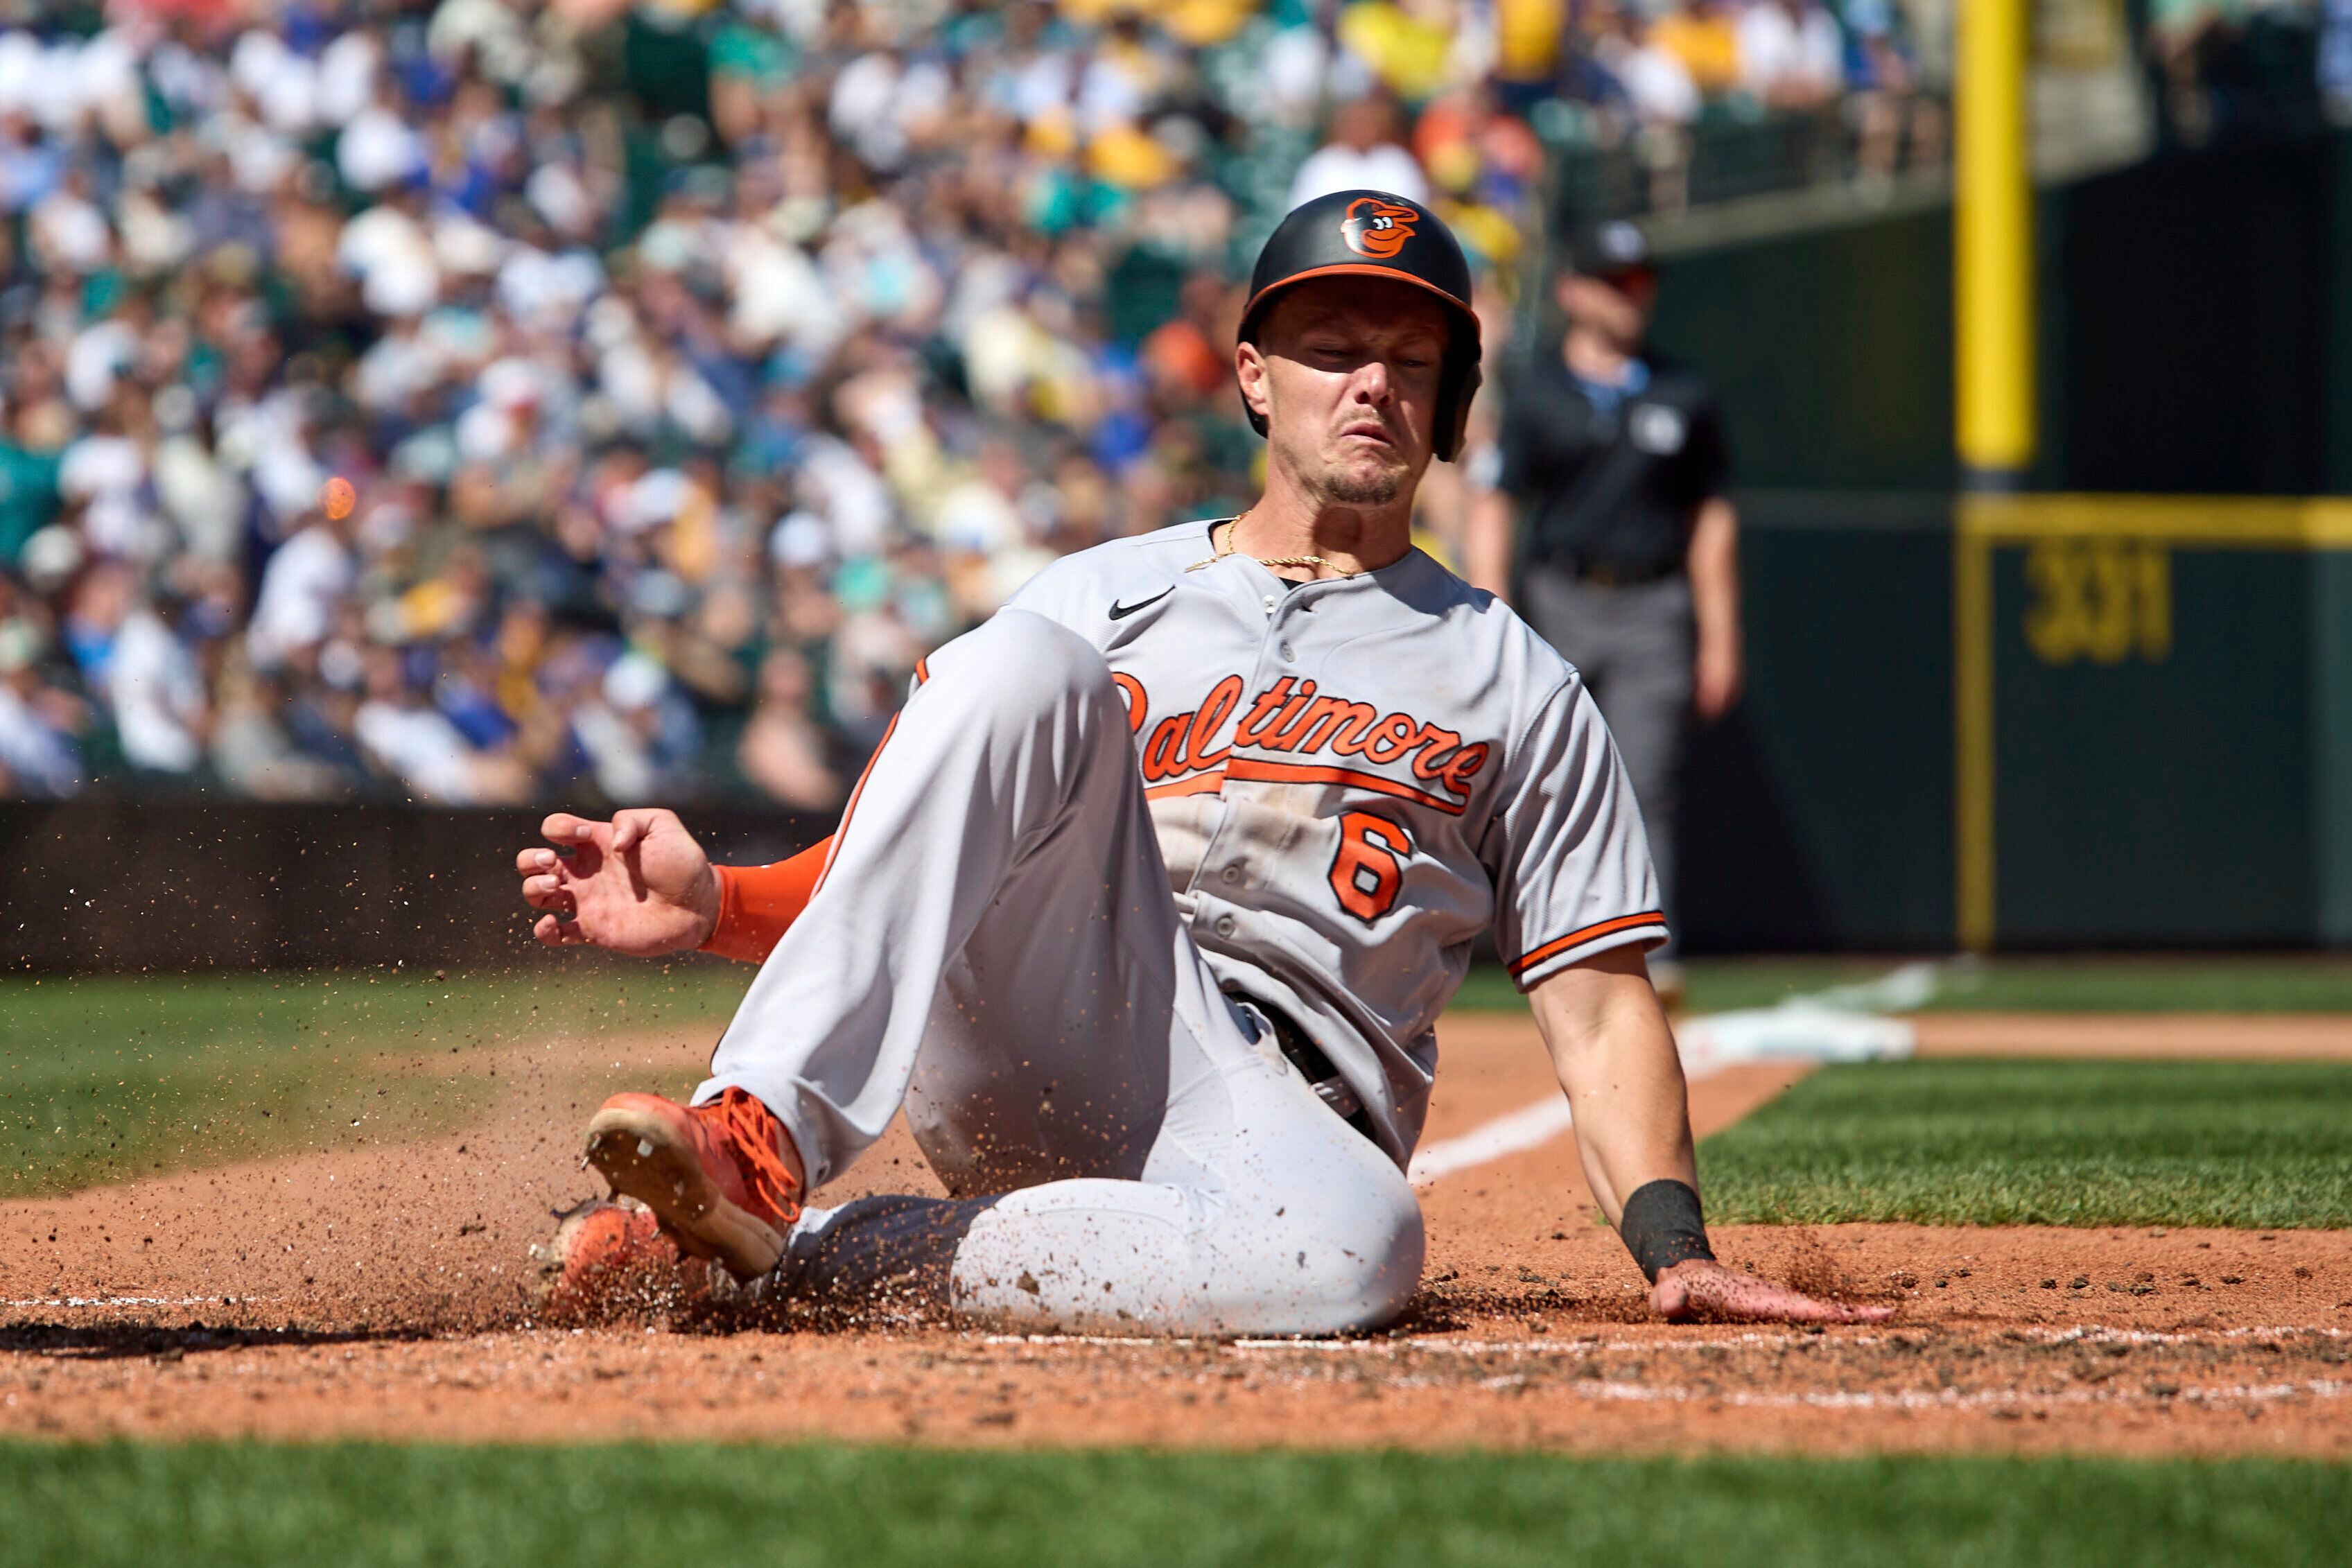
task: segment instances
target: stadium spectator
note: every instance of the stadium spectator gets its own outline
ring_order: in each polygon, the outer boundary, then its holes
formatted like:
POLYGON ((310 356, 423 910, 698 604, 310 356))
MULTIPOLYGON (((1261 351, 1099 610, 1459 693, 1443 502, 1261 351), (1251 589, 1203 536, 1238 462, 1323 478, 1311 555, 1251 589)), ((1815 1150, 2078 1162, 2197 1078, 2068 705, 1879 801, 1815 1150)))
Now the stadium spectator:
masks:
MULTIPOLYGON (((1517 267, 1524 226, 1549 189, 1538 131, 1569 97, 1629 121, 1660 166, 1685 158, 1703 88, 1630 9, 1366 0, 1354 4, 741 0, 630 5, 626 0, 123 0, 71 8, 0 1, 0 794, 185 784, 272 799, 411 798, 455 804, 728 791, 830 810, 889 721, 915 663, 1060 551, 1242 503, 1260 453, 1230 388, 1236 265, 1293 194, 1362 183, 1438 202, 1496 282, 1517 267)), ((1698 5, 1673 25, 1705 43, 1729 13, 1698 5)))
POLYGON ((1844 14, 1847 33, 1846 106, 1856 134, 1856 165, 1863 175, 1885 179, 1906 163, 1915 167, 1940 164, 1946 150, 1947 126, 1946 109, 1936 94, 1922 89, 1922 75, 1912 39, 1889 0, 1848 0, 1844 14))
POLYGON ((1727 94, 1742 84, 1741 33, 1732 8, 1721 0, 1673 0, 1648 30, 1648 42, 1679 62, 1700 95, 1711 98, 1727 94))
POLYGON ((1290 186, 1289 205, 1294 207, 1320 195, 1345 189, 1366 188, 1386 191, 1417 202, 1428 200, 1427 176, 1411 153, 1396 140, 1394 113, 1383 98, 1365 97, 1343 105, 1333 116, 1329 140, 1302 163, 1290 186))
POLYGON ((82 783, 77 740, 88 721, 78 701, 44 680, 42 667, 42 633, 29 617, 19 616, 0 622, 0 795, 50 799, 73 795, 82 783))
POLYGON ((2234 138, 2315 130, 2341 84, 2341 39, 2327 38, 2345 26, 2340 9, 2307 0, 2147 0, 2142 39, 2160 142, 2202 146, 2234 138))
POLYGON ((1835 100, 1844 82, 1844 43, 1837 20, 1819 0, 1754 0, 1738 16, 1736 31, 1740 82, 1765 107, 1816 113, 1835 100))
POLYGON ((841 773, 829 760, 830 744, 814 712, 814 687, 806 658, 792 647, 778 647, 761 664, 757 703, 739 745, 739 763, 746 778, 765 795, 786 806, 822 813, 841 805, 845 793, 841 773))
POLYGON ((1702 95, 1685 60, 1663 45, 1631 7, 1602 0, 1594 12, 1597 30, 1589 46, 1591 67, 1583 87, 1600 107, 1625 122, 1618 129, 1647 176, 1649 205, 1661 210, 1677 209, 1685 204, 1693 129, 1702 109, 1702 95))

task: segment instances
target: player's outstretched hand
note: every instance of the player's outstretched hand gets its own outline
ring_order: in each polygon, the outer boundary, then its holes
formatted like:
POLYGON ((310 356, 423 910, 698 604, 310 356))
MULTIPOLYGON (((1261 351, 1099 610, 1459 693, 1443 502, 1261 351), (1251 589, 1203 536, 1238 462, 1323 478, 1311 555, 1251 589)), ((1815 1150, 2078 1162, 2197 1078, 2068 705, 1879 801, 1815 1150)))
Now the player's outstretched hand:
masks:
POLYGON ((1851 1305, 1819 1300, 1791 1289, 1728 1268, 1717 1262, 1694 1258, 1661 1270, 1650 1292, 1653 1309, 1669 1321, 1770 1321, 1835 1324, 1885 1321, 1894 1315, 1891 1306, 1851 1305))
POLYGON ((646 808, 621 811, 606 824, 560 813, 546 817, 541 831, 555 848, 527 848, 516 857, 525 902, 544 912, 533 927, 535 939, 549 946, 593 944, 633 955, 648 956, 697 948, 710 937, 720 911, 719 884, 705 853, 672 811, 646 808))

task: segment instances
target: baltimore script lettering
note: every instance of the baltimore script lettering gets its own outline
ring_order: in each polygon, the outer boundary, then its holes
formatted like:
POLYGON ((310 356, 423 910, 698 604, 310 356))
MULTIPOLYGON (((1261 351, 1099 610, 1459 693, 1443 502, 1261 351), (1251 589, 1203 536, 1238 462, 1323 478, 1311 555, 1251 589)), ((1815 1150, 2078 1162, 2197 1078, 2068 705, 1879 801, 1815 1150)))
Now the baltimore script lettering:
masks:
MULTIPOLYGON (((1242 714, 1227 745, 1216 746, 1216 737, 1241 705, 1244 683, 1237 674, 1218 680, 1196 710, 1166 715, 1152 724, 1141 745, 1141 767, 1146 784, 1156 784, 1225 766, 1235 750, 1357 758, 1384 767, 1410 758, 1413 776, 1437 784, 1454 796, 1465 798, 1491 748, 1485 742, 1465 745, 1462 735, 1401 710, 1384 714, 1370 704, 1318 693, 1315 680, 1286 676, 1256 696, 1242 714)), ((1122 672, 1113 677, 1127 699, 1131 729, 1140 736, 1150 721, 1149 696, 1139 679, 1122 672)))

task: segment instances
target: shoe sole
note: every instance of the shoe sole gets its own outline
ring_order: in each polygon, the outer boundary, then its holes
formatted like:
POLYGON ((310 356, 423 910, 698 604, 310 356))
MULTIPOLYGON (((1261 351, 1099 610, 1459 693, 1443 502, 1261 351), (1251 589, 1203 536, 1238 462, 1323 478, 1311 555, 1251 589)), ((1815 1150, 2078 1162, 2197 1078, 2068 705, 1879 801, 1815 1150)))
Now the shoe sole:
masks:
POLYGON ((657 1115, 633 1108, 605 1108, 589 1124, 585 1155, 614 1189, 651 1208, 688 1250, 718 1259, 735 1276, 748 1280, 772 1272, 784 1253, 784 1238, 776 1230, 724 1195, 708 1175, 693 1151, 677 1143, 673 1129, 657 1115))

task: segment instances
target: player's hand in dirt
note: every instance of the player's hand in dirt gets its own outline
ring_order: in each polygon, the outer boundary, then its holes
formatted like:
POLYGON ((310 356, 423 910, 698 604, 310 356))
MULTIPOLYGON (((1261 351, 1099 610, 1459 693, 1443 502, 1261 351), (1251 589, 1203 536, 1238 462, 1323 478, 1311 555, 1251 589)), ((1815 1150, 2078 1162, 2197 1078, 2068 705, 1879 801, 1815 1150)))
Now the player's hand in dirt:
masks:
POLYGON ((525 902, 544 912, 532 930, 536 940, 548 946, 594 945, 632 955, 649 956, 698 948, 711 936, 719 913, 719 889, 707 856, 672 811, 648 808, 620 811, 606 824, 560 813, 546 817, 541 831, 554 848, 526 848, 516 857, 525 902))
POLYGON ((1835 1324, 1885 1321, 1894 1315, 1891 1306, 1851 1305, 1821 1300, 1708 1260, 1691 1259, 1661 1270, 1650 1292, 1653 1309, 1668 1321, 1767 1321, 1835 1324))

